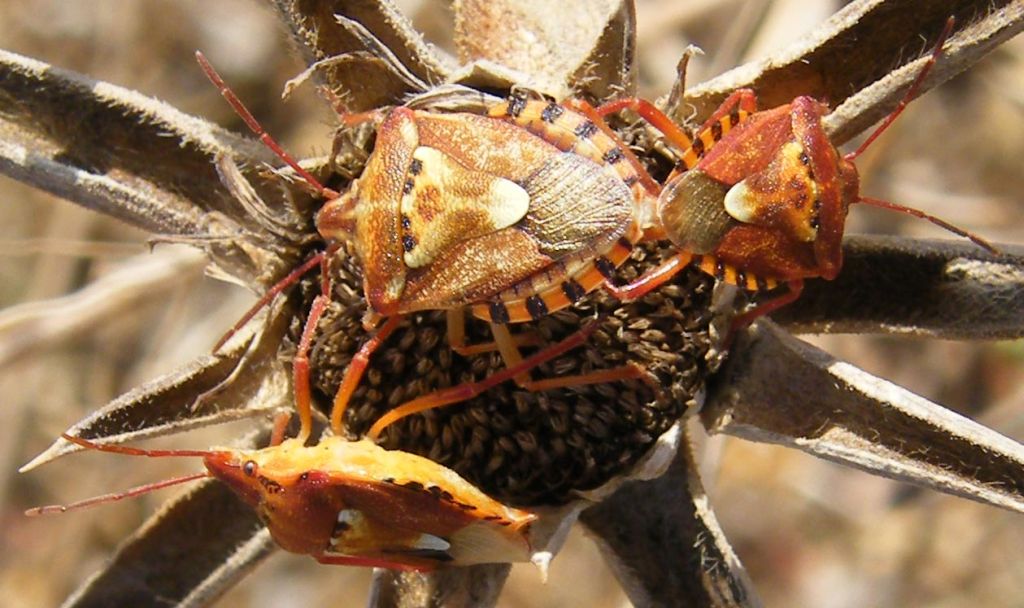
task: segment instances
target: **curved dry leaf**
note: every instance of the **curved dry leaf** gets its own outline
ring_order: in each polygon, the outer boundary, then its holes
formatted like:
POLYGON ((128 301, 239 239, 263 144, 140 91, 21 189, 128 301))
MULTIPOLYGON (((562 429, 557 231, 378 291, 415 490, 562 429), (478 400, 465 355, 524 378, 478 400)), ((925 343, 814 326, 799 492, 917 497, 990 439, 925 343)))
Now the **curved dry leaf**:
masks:
POLYGON ((879 475, 1024 513, 1024 445, 833 357, 787 334, 770 322, 760 322, 738 339, 733 353, 716 379, 700 418, 710 433, 726 433, 754 441, 780 444, 879 475))
POLYGON ((455 17, 455 41, 462 64, 484 61, 504 66, 522 74, 519 84, 558 98, 590 93, 600 100, 633 85, 633 60, 635 11, 631 0, 600 0, 583 3, 556 3, 541 1, 456 0, 453 6, 455 17), (606 77, 612 77, 611 81, 601 81, 606 77))
POLYGON ((154 606, 207 606, 275 550, 276 546, 252 509, 223 484, 207 479, 181 497, 167 504, 121 544, 111 561, 64 602, 63 608, 103 608, 113 606, 132 606, 139 608, 154 606))
MULTIPOLYGON (((142 385, 94 412, 68 429, 66 433, 73 436, 109 443, 121 443, 144 438, 176 433, 195 428, 241 418, 257 416, 290 404, 290 377, 277 355, 281 340, 295 314, 291 304, 284 303, 273 307, 265 327, 249 338, 236 337, 221 354, 200 357, 180 369, 142 385)), ((49 448, 22 468, 24 472, 83 448, 59 437, 49 448)))
POLYGON ((712 510, 688 446, 684 444, 666 473, 655 480, 629 482, 609 498, 583 511, 579 519, 595 538, 603 554, 634 606, 704 606, 757 607, 761 604, 743 567, 725 537, 712 510))
POLYGON ((601 102, 621 97, 635 97, 637 86, 636 51, 636 10, 633 0, 622 0, 616 12, 611 15, 595 45, 568 79, 570 89, 575 95, 601 102))
POLYGON ((677 107, 668 108, 669 114, 678 120, 706 118, 733 90, 752 87, 758 94, 760 106, 767 108, 789 103, 795 96, 806 95, 827 101, 833 109, 878 81, 878 85, 827 121, 827 127, 837 143, 843 142, 891 112, 923 64, 923 59, 911 62, 902 69, 895 70, 902 63, 926 53, 951 15, 958 20, 943 58, 930 74, 921 91, 926 91, 970 67, 996 46, 1012 37, 1024 26, 1024 8, 1018 0, 918 0, 899 2, 880 0, 861 0, 848 5, 810 35, 766 59, 744 65, 688 90, 677 107))
POLYGON ((390 105, 410 94, 424 92, 409 83, 408 79, 382 51, 393 55, 399 65, 424 83, 435 84, 445 81, 449 71, 443 61, 412 27, 403 14, 388 0, 327 1, 313 0, 274 0, 274 4, 310 64, 336 57, 351 57, 352 61, 330 62, 319 71, 323 82, 342 100, 349 111, 358 112, 390 105), (357 22, 370 36, 369 40, 360 29, 346 26, 347 21, 357 22))
POLYGON ((376 608, 488 608, 496 604, 503 585, 512 567, 508 564, 484 564, 470 567, 444 569, 429 573, 400 572, 383 569, 375 570, 368 606, 376 608))
POLYGON ((970 243, 954 241, 929 241, 893 237, 855 236, 844 240, 844 269, 834 281, 808 281, 800 299, 775 313, 772 318, 791 331, 799 333, 882 333, 915 335, 947 339, 1014 339, 1024 335, 1024 248, 1000 245, 1001 255, 993 255, 970 243))

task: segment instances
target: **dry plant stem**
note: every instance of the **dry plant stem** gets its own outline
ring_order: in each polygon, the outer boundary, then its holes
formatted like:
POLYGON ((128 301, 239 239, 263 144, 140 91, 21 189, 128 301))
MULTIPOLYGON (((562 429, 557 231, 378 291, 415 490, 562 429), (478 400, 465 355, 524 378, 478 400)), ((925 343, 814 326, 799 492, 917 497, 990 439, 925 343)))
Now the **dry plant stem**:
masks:
MULTIPOLYGON (((134 441, 143 438, 181 432, 188 429, 240 418, 259 416, 290 405, 290 384, 287 371, 277 355, 279 344, 295 311, 288 303, 282 303, 271 309, 269 322, 261 332, 216 355, 203 356, 180 369, 149 382, 129 392, 96 411, 67 430, 68 434, 89 439, 101 439, 114 443, 134 441), (196 396, 205 394, 216 390, 216 399, 205 399, 198 407, 190 407, 196 396)), ((27 471, 81 448, 61 438, 21 469, 27 471)))
POLYGON ((745 571, 726 539, 711 509, 688 446, 684 443, 668 471, 656 480, 629 482, 608 499, 584 511, 579 519, 593 535, 632 603, 636 606, 706 606, 747 608, 761 606, 745 571))
MULTIPOLYGON (((14 178, 171 240, 178 238, 200 243, 222 269, 250 283, 289 265, 287 244, 260 233, 260 226, 218 181, 214 160, 224 155, 253 163, 275 160, 259 145, 142 94, 0 50, 0 171, 14 178), (241 228, 249 228, 252 232, 239 234, 241 228)), ((261 179, 258 186, 268 189, 268 180, 261 179)))
POLYGON ((344 1, 340 0, 271 0, 309 62, 350 54, 357 60, 332 65, 322 70, 320 76, 335 96, 343 100, 349 112, 361 112, 393 104, 407 95, 424 91, 410 87, 408 80, 394 68, 375 45, 368 45, 355 31, 339 22, 339 17, 357 22, 382 46, 395 56, 404 68, 425 83, 441 83, 447 74, 446 68, 392 2, 385 0, 344 1))
POLYGON ((894 237, 855 236, 844 239, 844 269, 834 282, 809 281, 800 300, 772 315, 775 321, 796 333, 877 333, 902 334, 964 340, 1021 338, 1024 334, 1021 318, 1024 307, 1024 249, 1012 246, 1000 246, 1001 255, 994 256, 969 243, 957 241, 926 241, 894 237))
POLYGON ((0 367, 22 357, 29 356, 53 344, 70 339, 78 333, 89 330, 97 324, 124 314, 158 293, 165 293, 180 286, 179 278, 197 273, 208 260, 193 250, 176 249, 141 255, 126 261, 123 266, 97 280, 73 294, 40 302, 33 302, 5 309, 0 314, 0 367))
POLYGON ((700 418, 710 433, 726 433, 755 441, 781 444, 878 475, 1024 513, 1024 446, 981 425, 841 361, 789 335, 767 320, 740 335, 733 354, 716 379, 700 418))
POLYGON ((523 84, 561 99, 570 96, 581 96, 599 100, 631 94, 635 91, 635 46, 632 36, 635 20, 635 10, 631 2, 623 0, 600 0, 583 3, 545 3, 484 0, 459 0, 453 4, 456 30, 455 40, 461 62, 487 61, 516 70, 528 78, 523 84))

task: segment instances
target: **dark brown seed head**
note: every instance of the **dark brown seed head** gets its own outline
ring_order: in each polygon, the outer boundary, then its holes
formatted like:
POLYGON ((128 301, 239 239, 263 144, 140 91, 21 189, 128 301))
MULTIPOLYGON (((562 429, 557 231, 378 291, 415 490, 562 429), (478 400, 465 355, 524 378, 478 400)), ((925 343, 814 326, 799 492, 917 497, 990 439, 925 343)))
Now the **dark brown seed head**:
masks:
MULTIPOLYGON (((708 374, 706 359, 712 341, 709 336, 711 280, 696 272, 684 272, 671 284, 634 303, 621 304, 601 292, 588 295, 576 307, 511 328, 515 331, 536 331, 548 342, 563 338, 602 312, 607 317, 585 346, 531 372, 535 379, 615 367, 628 362, 639 363, 652 373, 662 388, 660 399, 646 383, 633 381, 530 394, 510 381, 474 399, 401 420, 384 432, 383 445, 427 456, 451 468, 497 499, 519 506, 560 503, 572 498, 572 491, 592 489, 625 472, 651 447, 652 443, 691 407, 708 374)), ((439 388, 481 378, 505 367, 499 355, 492 353, 467 358, 453 353, 447 345, 444 311, 415 314, 373 355, 368 372, 351 401, 346 422, 353 435, 364 433, 383 412, 404 401, 439 388)), ((312 353, 315 386, 322 404, 329 404, 347 364, 366 335, 360 323, 366 306, 358 291, 362 283, 356 261, 340 255, 331 266, 336 286, 332 304, 321 324, 312 353)), ((637 249, 629 262, 616 272, 620 281, 630 280, 655 264, 665 252, 650 246, 637 249)), ((469 319, 467 328, 469 343, 492 341, 487 324, 469 319)))

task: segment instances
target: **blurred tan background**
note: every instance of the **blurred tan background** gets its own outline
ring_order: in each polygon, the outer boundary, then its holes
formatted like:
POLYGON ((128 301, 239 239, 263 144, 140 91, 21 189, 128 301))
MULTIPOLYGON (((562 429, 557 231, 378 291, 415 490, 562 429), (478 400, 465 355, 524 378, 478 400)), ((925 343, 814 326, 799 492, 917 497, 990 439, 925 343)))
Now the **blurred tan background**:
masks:
MULTIPOLYGON (((141 461, 100 454, 78 455, 23 476, 15 471, 77 419, 127 390, 202 354, 254 299, 243 289, 204 278, 202 259, 187 249, 161 246, 150 256, 144 234, 0 176, 0 419, 0 603, 12 607, 54 606, 100 565, 119 543, 171 492, 63 516, 27 520, 20 513, 31 505, 74 500, 195 469, 194 464, 141 461)), ((958 499, 909 488, 782 449, 714 437, 700 447, 711 498, 725 530, 768 606, 1024 606, 1024 518, 958 499)), ((328 151, 334 118, 307 87, 286 104, 277 99, 283 82, 302 70, 271 10, 256 0, 32 0, 0 0, 0 47, 140 91, 235 129, 242 128, 191 58, 201 48, 260 120, 299 157, 328 151)), ((1024 243, 1024 41, 1015 40, 965 75, 916 101, 890 134, 860 161, 864 193, 916 206, 1001 242, 1024 243)), ((669 90, 678 56, 692 42, 707 52, 691 62, 689 81, 695 83, 786 45, 834 12, 840 3, 828 1, 638 0, 638 51, 643 95, 654 99, 669 90)), ((813 340, 836 355, 978 420, 1018 440, 1024 438, 1024 343, 967 344, 906 339, 839 336, 813 340)), ((311 560, 278 553, 220 602, 223 607, 364 604, 370 574, 364 570, 319 566, 311 560)), ((620 606, 629 605, 590 541, 575 533, 544 586, 530 566, 515 567, 501 606, 620 606)), ((931 225, 874 210, 854 208, 848 224, 850 232, 897 232, 919 236, 944 236, 931 225)), ((398 1, 432 41, 445 49, 451 27, 446 1, 398 1)), ((207 430, 160 445, 204 448, 242 430, 245 424, 207 430)))

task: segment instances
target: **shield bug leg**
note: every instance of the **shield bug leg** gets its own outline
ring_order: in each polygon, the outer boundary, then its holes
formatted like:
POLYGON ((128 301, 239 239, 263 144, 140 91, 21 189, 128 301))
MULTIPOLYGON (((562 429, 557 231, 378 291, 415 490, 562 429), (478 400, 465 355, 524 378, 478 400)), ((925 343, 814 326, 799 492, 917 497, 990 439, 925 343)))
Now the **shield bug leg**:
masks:
POLYGON ((517 364, 494 373, 479 381, 465 383, 430 393, 407 402, 389 411, 375 422, 365 436, 372 441, 376 441, 380 434, 386 427, 403 418, 424 411, 468 400, 497 385, 522 375, 535 367, 560 356, 584 343, 597 327, 598 321, 593 321, 564 339, 541 350, 523 359, 517 364))
POLYGON ((312 413, 310 381, 310 364, 308 355, 311 345, 314 332, 329 302, 328 298, 321 294, 315 298, 304 325, 299 344, 296 349, 292 365, 295 405, 300 421, 300 430, 296 439, 301 443, 305 443, 312 431, 312 413))
MULTIPOLYGON (((498 343, 494 341, 469 345, 466 341, 465 329, 466 327, 465 308, 448 309, 447 314, 447 331, 449 347, 461 356, 470 356, 499 350, 498 343)), ((511 337, 515 345, 519 347, 528 346, 538 346, 543 343, 541 337, 533 332, 517 333, 511 337)))
POLYGON ((670 118, 653 104, 645 99, 632 97, 607 102, 593 109, 596 114, 602 117, 627 109, 634 111, 648 123, 665 136, 667 140, 679 150, 685 150, 691 146, 692 138, 670 118))
MULTIPOLYGON (((632 362, 614 368, 597 370, 585 373, 535 380, 531 379, 528 371, 512 378, 520 387, 531 392, 541 392, 555 389, 581 386, 593 384, 602 384, 630 380, 642 380, 652 388, 657 394, 661 394, 661 388, 647 373, 643 366, 632 362)), ((492 324, 492 330, 502 356, 508 369, 519 365, 523 360, 507 325, 492 324)))
POLYGON ((323 251, 314 255, 305 262, 291 271, 288 275, 276 283, 268 290, 261 297, 216 343, 213 348, 213 353, 217 352, 243 327, 263 308, 269 304, 275 297, 296 283, 308 272, 314 268, 320 266, 325 258, 323 251))
POLYGON ((727 348, 736 332, 750 325, 759 318, 769 314, 797 300, 803 292, 804 280, 787 281, 788 292, 760 303, 752 309, 735 317, 732 321, 724 343, 727 348))
MULTIPOLYGON (((606 370, 597 370, 586 373, 539 380, 531 380, 528 370, 513 378, 517 385, 526 390, 533 392, 538 392, 560 388, 613 382, 619 380, 640 379, 647 378, 643 368, 638 365, 629 364, 606 370)), ((499 351, 507 367, 511 368, 522 364, 523 358, 517 347, 514 337, 510 332, 507 325, 491 323, 491 328, 499 351)))
MULTIPOLYGON (((358 386, 363 375, 368 365, 370 357, 401 323, 403 316, 395 315, 388 318, 360 348, 346 368, 341 382, 335 396, 331 412, 331 427, 334 434, 341 437, 344 429, 344 415, 351 397, 358 386)), ((309 390, 308 359, 305 380, 307 395, 309 390)))
POLYGON ((677 274, 691 264, 694 257, 691 253, 683 251, 674 255, 667 260, 630 283, 622 286, 616 285, 609 281, 605 281, 605 289, 620 301, 627 302, 638 299, 669 281, 677 274))
POLYGON ((275 415, 273 422, 269 444, 270 447, 279 445, 284 441, 287 428, 292 416, 291 412, 281 411, 275 415))

